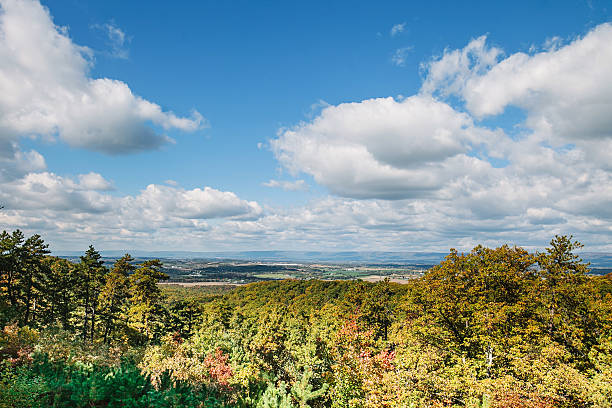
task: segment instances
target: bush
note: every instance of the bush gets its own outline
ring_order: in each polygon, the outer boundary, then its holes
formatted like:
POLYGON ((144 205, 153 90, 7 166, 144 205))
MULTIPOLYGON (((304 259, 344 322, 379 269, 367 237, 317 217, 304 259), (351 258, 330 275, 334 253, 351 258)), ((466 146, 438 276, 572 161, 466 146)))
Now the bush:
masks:
POLYGON ((158 389, 154 388, 148 378, 142 375, 134 363, 124 360, 120 365, 111 367, 82 363, 68 365, 62 361, 50 361, 45 354, 36 354, 31 365, 17 368, 9 375, 7 369, 0 390, 0 407, 14 408, 23 407, 102 407, 158 408, 175 407, 221 407, 223 403, 202 392, 195 392, 190 386, 180 383, 173 383, 166 377, 160 384, 158 389))

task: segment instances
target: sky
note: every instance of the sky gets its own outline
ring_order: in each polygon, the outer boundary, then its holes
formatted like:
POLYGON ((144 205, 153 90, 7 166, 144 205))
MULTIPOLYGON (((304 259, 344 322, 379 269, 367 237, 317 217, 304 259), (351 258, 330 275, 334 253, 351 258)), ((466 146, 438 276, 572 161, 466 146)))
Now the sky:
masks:
POLYGON ((555 234, 571 234, 593 251, 612 251, 612 7, 611 1, 406 2, 338 1, 283 2, 211 1, 162 2, 70 0, 0 0, 0 205, 0 229, 41 234, 54 251, 84 250, 90 243, 100 250, 277 250, 440 251, 506 244, 543 248, 555 234))

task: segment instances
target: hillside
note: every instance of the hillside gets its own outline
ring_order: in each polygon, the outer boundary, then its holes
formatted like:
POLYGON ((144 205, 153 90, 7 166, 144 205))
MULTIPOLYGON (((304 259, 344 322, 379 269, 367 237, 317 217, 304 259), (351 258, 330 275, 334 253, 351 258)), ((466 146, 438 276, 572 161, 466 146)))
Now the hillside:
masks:
POLYGON ((35 236, 27 239, 16 233, 2 235, 1 319, 4 329, 0 337, 1 380, 0 407, 128 406, 135 407, 516 407, 609 407, 612 402, 612 281, 610 276, 592 276, 584 262, 573 253, 580 245, 566 237, 555 237, 546 253, 534 255, 520 248, 504 246, 494 249, 477 246, 469 254, 450 253, 440 264, 406 284, 360 281, 282 280, 254 283, 236 287, 224 286, 184 288, 157 285, 166 278, 159 262, 148 260, 135 266, 127 256, 108 266, 101 263, 99 254, 92 247, 75 263, 46 255, 45 244, 35 236))

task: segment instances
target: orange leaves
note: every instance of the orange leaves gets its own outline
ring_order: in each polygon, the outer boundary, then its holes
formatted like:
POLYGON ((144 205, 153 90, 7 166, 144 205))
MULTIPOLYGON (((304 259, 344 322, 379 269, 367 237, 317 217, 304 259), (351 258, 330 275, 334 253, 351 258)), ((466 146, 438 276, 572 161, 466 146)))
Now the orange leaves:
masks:
POLYGON ((185 382, 193 386, 216 390, 229 393, 232 389, 230 383, 234 374, 229 362, 229 356, 219 348, 209 354, 203 355, 196 354, 188 342, 179 342, 172 338, 162 346, 148 347, 140 367, 144 375, 149 375, 154 386, 159 387, 162 377, 167 373, 174 382, 185 382))
POLYGON ((228 387, 229 383, 228 381, 233 375, 233 371, 229 363, 229 356, 223 352, 220 348, 217 348, 214 353, 209 354, 204 360, 204 365, 207 366, 210 377, 213 381, 224 387, 228 387))
POLYGON ((7 359, 11 365, 20 365, 33 361, 31 356, 34 349, 34 345, 38 338, 38 333, 34 330, 27 327, 23 327, 19 328, 16 324, 5 326, 0 334, 0 361, 7 359))
POLYGON ((349 406, 363 404, 364 407, 393 407, 393 402, 397 397, 394 378, 396 352, 392 350, 381 349, 374 340, 373 330, 362 330, 354 316, 346 321, 337 333, 335 345, 332 351, 337 362, 333 367, 335 379, 335 385, 332 393, 337 398, 346 398, 349 406), (361 399, 361 403, 356 402, 361 399))
POLYGON ((497 395, 493 402, 493 408, 554 408, 558 406, 551 398, 542 396, 535 394, 527 394, 514 391, 507 391, 507 392, 497 395))

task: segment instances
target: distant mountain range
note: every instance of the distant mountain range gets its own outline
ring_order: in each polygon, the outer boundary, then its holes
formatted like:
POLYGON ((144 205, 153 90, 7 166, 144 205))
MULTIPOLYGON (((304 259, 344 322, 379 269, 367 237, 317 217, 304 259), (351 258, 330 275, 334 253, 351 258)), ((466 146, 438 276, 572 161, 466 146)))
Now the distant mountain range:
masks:
MULTIPOLYGON (((222 260, 234 260, 266 262, 344 263, 391 264, 419 264, 428 265, 440 263, 448 253, 430 252, 398 252, 376 251, 343 251, 337 252, 315 251, 231 251, 209 252, 174 251, 144 251, 140 250, 124 251, 109 250, 111 251, 101 251, 102 256, 110 258, 117 258, 123 256, 126 252, 135 257, 144 258, 189 259, 222 260)), ((592 268, 612 270, 612 253, 583 252, 579 254, 585 261, 590 262, 592 268)), ((68 257, 78 257, 84 253, 77 251, 56 251, 53 255, 68 257)))

